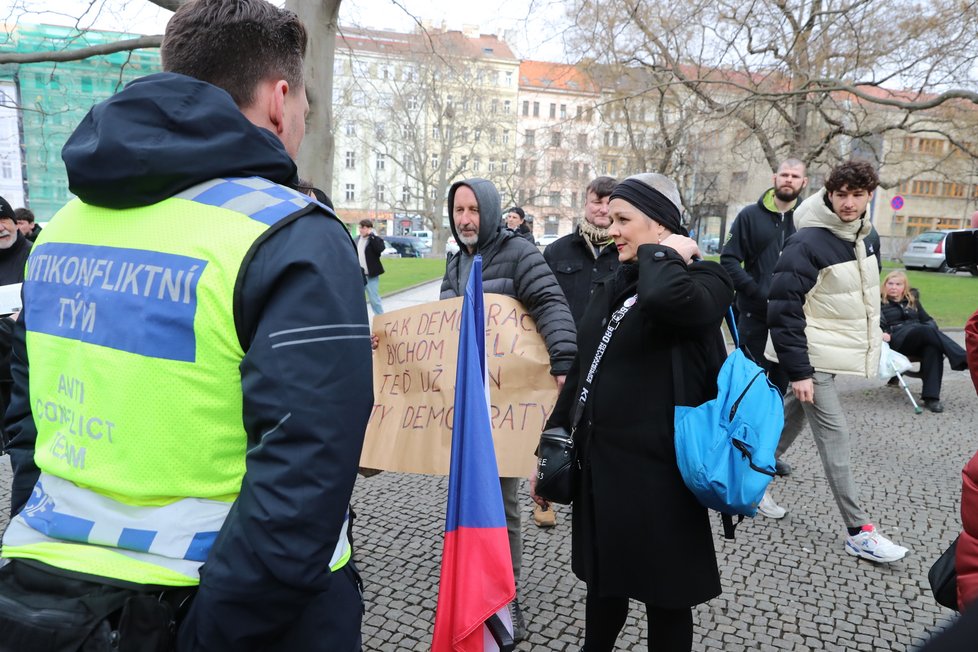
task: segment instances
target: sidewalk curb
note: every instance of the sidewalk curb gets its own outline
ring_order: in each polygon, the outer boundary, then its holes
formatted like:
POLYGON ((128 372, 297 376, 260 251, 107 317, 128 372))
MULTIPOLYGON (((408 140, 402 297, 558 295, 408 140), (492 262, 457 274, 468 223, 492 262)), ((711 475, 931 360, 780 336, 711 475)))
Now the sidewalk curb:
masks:
POLYGON ((395 297, 401 294, 417 289, 426 285, 440 281, 440 277, 426 281, 420 282, 410 286, 402 288, 390 293, 381 295, 381 298, 395 297))

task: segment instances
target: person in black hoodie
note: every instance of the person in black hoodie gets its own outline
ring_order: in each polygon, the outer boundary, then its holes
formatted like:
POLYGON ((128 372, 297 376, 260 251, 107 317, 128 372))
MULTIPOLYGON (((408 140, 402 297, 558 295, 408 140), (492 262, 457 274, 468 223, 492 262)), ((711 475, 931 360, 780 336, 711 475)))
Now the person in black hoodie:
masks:
MULTIPOLYGON (((499 192, 490 180, 475 178, 454 183, 449 190, 448 203, 451 230, 460 247, 460 252, 449 260, 441 287, 440 299, 462 296, 476 254, 482 256, 483 291, 512 297, 521 303, 533 318, 549 352, 551 371, 559 390, 576 355, 576 328, 562 291, 540 251, 528 241, 505 227, 502 221, 499 192)), ((500 478, 515 580, 519 583, 522 556, 521 513, 518 501, 519 478, 500 478)), ((522 641, 527 631, 518 599, 511 603, 515 640, 522 641)), ((539 436, 537 431, 526 436, 539 436)))
POLYGON ((742 209, 736 218, 721 252, 720 262, 733 281, 736 289, 736 305, 739 317, 737 325, 741 340, 759 365, 765 366, 764 351, 768 331, 766 318, 768 293, 775 266, 786 241, 795 231, 793 213, 800 195, 808 181, 804 164, 796 159, 787 159, 779 167, 773 178, 774 186, 766 191, 756 203, 742 209))
MULTIPOLYGON (((785 393, 788 383, 787 377, 775 366, 765 359, 764 352, 768 336, 767 299, 775 267, 787 240, 795 231, 793 215, 798 199, 808 182, 805 165, 797 159, 790 158, 782 162, 773 178, 774 186, 766 191, 756 203, 742 209, 736 218, 720 254, 720 263, 733 281, 736 292, 735 306, 738 314, 737 327, 742 345, 751 355, 755 362, 767 370, 772 381, 785 393)), ((777 460, 778 475, 789 475, 792 469, 787 462, 777 460)))
POLYGON ((6 649, 49 649, 54 623, 31 617, 45 601, 65 612, 80 603, 104 610, 81 610, 77 649, 161 649, 177 647, 187 650, 359 650, 363 607, 359 577, 351 559, 349 504, 372 400, 370 336, 361 275, 352 238, 331 210, 298 191, 295 160, 304 133, 307 104, 302 74, 307 34, 297 15, 262 0, 197 0, 180 6, 168 23, 161 50, 164 72, 138 79, 90 111, 63 148, 70 189, 76 196, 46 227, 29 260, 24 290, 25 317, 15 325, 13 374, 15 381, 9 417, 13 517, 4 535, 0 591, 6 598, 0 624, 6 649), (89 447, 83 466, 44 462, 65 449, 44 414, 33 412, 37 389, 56 400, 56 388, 37 385, 57 376, 57 367, 85 375, 83 409, 103 426, 71 442, 89 447), (33 529, 45 509, 121 528, 86 532, 33 529), (60 290, 89 304, 77 330, 35 335, 36 329, 71 323, 67 308, 44 300, 60 290), (153 472, 129 479, 137 496, 102 489, 103 482, 131 476, 130 466, 148 463, 153 472), (22 557, 38 540, 63 552, 41 560, 22 557), (129 416, 107 439, 103 424, 118 412, 129 416), (233 491, 217 496, 205 493, 218 479, 233 491), (206 508, 211 515, 205 523, 183 517, 206 508), (98 461, 110 460, 118 475, 108 478, 98 461), (75 503, 54 497, 56 490, 86 499, 75 503), (202 490, 172 493, 188 484, 188 473, 202 490), (165 349, 159 344, 187 341, 191 349, 165 349), (183 263, 188 271, 176 285, 171 274, 183 263), (121 440, 130 452, 128 460, 116 457, 121 440), (57 476, 67 469, 84 482, 57 476), (183 557, 174 547, 191 542, 183 557), (120 388, 120 374, 133 382, 120 388), (138 529, 125 525, 140 516, 138 529))

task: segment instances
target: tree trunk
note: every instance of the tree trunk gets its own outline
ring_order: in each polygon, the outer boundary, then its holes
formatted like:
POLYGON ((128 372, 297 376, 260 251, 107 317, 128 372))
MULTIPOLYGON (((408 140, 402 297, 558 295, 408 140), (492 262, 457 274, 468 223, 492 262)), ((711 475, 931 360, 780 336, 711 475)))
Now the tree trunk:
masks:
POLYGON ((296 13, 305 25, 309 38, 305 61, 305 79, 310 108, 306 133, 297 161, 300 176, 326 192, 331 198, 335 198, 332 186, 334 143, 332 126, 333 65, 339 11, 341 0, 286 0, 286 7, 296 13))

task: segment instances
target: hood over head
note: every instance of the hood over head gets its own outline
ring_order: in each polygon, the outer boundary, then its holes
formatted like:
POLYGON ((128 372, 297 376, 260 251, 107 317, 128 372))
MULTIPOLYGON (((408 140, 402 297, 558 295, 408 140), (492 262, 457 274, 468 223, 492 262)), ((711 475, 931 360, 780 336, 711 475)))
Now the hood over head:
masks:
POLYGON ((479 237, 476 249, 478 251, 482 249, 496 238, 503 226, 500 196, 498 190, 491 181, 479 177, 453 183, 448 194, 448 204, 449 220, 451 231, 463 252, 468 250, 460 241, 454 220, 453 202, 456 191, 460 186, 467 186, 473 191, 479 206, 479 237))
POLYGON ((207 180, 223 177, 262 177, 273 182, 294 187, 297 182, 297 167, 276 135, 251 123, 243 114, 226 91, 208 83, 176 73, 158 73, 132 81, 119 93, 93 107, 69 138, 62 151, 71 191, 87 204, 117 209, 151 205, 207 180))

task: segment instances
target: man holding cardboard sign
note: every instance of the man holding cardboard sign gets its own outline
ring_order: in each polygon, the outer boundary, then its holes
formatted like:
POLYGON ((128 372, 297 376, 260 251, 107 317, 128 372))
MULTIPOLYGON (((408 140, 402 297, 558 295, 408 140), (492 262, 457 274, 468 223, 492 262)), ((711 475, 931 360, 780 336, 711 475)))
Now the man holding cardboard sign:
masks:
MULTIPOLYGON (((512 297, 521 303, 532 316, 546 345, 550 357, 551 373, 560 388, 576 354, 576 328, 564 295, 541 252, 528 241, 506 229, 502 221, 500 197, 497 189, 489 180, 475 178, 453 184, 449 192, 448 205, 452 218, 451 227, 461 251, 449 261, 442 284, 440 298, 446 299, 462 295, 476 254, 483 258, 483 288, 485 293, 496 293, 512 297)), ((520 478, 500 478, 506 514, 514 574, 518 584, 520 572, 522 547, 520 532, 521 520, 517 497, 520 478)), ((515 640, 520 641, 525 635, 525 626, 518 602, 513 600, 515 640)), ((537 437, 539 432, 528 432, 526 436, 537 437)))

